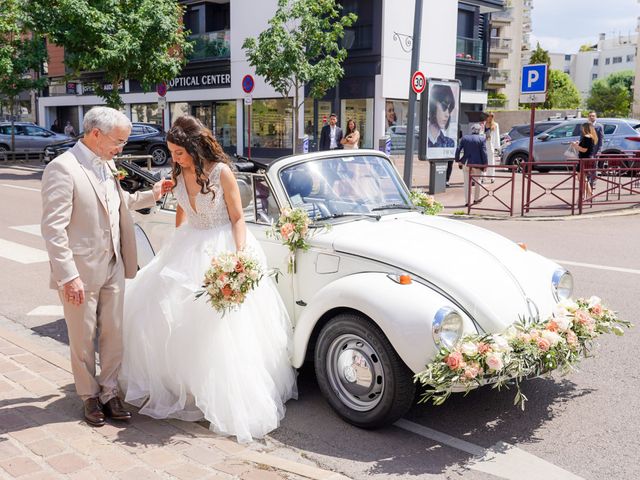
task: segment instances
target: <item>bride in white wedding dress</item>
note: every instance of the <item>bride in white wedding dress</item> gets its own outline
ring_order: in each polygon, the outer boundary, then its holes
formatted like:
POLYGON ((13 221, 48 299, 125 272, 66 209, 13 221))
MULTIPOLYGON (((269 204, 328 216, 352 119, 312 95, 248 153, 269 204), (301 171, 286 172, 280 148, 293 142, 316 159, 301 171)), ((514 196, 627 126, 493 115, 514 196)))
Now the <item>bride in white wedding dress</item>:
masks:
POLYGON ((141 407, 140 413, 157 418, 175 418, 191 421, 207 419, 213 432, 236 436, 239 442, 248 442, 277 428, 285 412, 285 401, 296 396, 296 374, 289 361, 291 328, 286 310, 272 280, 264 276, 256 289, 250 292, 240 308, 223 316, 211 307, 204 298, 195 301, 195 291, 199 290, 212 256, 220 252, 247 249, 257 255, 264 267, 266 263, 264 252, 245 225, 238 186, 221 148, 209 130, 195 117, 184 116, 177 119, 168 133, 167 141, 173 160, 174 193, 178 202, 175 234, 152 261, 127 285, 124 309, 124 352, 120 380, 126 402, 141 407))

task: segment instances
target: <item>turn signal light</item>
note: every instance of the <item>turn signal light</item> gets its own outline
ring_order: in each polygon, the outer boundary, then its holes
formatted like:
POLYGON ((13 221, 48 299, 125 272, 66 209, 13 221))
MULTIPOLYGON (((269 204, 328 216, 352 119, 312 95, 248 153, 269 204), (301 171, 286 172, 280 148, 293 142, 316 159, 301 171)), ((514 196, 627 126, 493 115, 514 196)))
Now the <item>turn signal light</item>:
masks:
POLYGON ((517 244, 522 250, 527 251, 527 247, 526 243, 522 242, 518 242, 517 244))
POLYGON ((399 283, 402 285, 407 285, 412 283, 412 279, 411 279, 410 275, 404 274, 399 276, 399 283))

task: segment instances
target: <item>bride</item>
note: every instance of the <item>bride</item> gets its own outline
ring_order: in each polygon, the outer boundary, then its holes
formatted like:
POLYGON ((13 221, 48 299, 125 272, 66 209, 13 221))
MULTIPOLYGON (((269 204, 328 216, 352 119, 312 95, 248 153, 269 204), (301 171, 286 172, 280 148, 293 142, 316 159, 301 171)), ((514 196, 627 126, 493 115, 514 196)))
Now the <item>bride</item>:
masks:
POLYGON ((239 308, 223 316, 207 304, 204 298, 195 301, 195 291, 199 290, 212 256, 220 252, 247 249, 256 254, 264 266, 267 262, 259 244, 245 225, 238 186, 221 148, 209 130, 195 117, 184 116, 177 119, 167 135, 167 143, 173 159, 173 190, 178 202, 175 234, 152 261, 127 285, 124 310, 124 353, 120 381, 128 403, 141 407, 140 413, 156 418, 176 418, 188 421, 207 419, 213 432, 236 436, 239 442, 247 442, 263 436, 277 427, 285 412, 284 402, 297 395, 295 378, 296 374, 289 361, 291 330, 288 315, 271 279, 265 277, 239 308))

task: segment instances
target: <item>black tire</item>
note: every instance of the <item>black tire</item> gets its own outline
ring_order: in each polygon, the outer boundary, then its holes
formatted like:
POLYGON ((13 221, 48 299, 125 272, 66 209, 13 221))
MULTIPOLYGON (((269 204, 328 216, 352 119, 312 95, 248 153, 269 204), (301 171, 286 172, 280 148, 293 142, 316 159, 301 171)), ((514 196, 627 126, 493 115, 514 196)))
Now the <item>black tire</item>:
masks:
POLYGON ((348 422, 361 428, 372 429, 391 424, 404 415, 412 406, 415 395, 415 385, 413 381, 413 374, 400 358, 389 341, 377 325, 360 315, 351 313, 342 313, 330 320, 321 330, 315 347, 314 360, 317 380, 322 394, 338 415, 348 422), (337 367, 339 359, 350 363, 342 363, 342 371, 337 367), (361 359, 361 365, 354 362, 361 359), (328 364, 334 365, 329 371, 328 364))
POLYGON ((169 157, 169 151, 163 146, 158 145, 153 147, 149 150, 149 155, 153 156, 152 161, 152 165, 158 167, 166 165, 168 161, 169 157))
POLYGON ((507 165, 514 165, 517 167, 516 170, 517 173, 521 173, 523 171, 522 164, 528 162, 528 154, 519 152, 510 156, 507 161, 507 165))

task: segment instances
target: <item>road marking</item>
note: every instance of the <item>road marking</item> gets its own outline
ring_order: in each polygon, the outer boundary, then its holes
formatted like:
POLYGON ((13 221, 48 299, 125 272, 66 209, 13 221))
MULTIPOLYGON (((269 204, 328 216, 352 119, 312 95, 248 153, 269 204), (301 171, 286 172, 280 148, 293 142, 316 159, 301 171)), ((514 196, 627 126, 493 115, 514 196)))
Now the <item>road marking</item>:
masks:
POLYGON ((29 316, 55 316, 60 318, 64 316, 63 307, 60 305, 44 305, 35 308, 26 315, 29 316))
POLYGON ((46 251, 30 247, 17 243, 1 239, 0 240, 0 257, 4 258, 24 264, 29 264, 48 261, 48 256, 46 251))
POLYGON ((0 184, 0 186, 1 186, 9 188, 19 189, 23 190, 40 192, 40 189, 36 188, 19 186, 15 185, 5 184, 0 184))
POLYGON ((41 228, 40 224, 32 224, 34 225, 29 225, 13 226, 9 227, 9 228, 26 233, 37 236, 37 237, 41 237, 41 228))
POLYGON ((400 419, 393 424, 400 428, 474 456, 465 467, 510 480, 538 480, 542 478, 549 480, 583 480, 582 478, 507 443, 499 442, 492 447, 488 449, 404 419, 400 419))
POLYGON ((582 267, 595 269, 612 271, 617 272, 628 273, 640 275, 640 270, 620 267, 607 266, 578 262, 554 259, 553 261, 561 264, 582 267))

